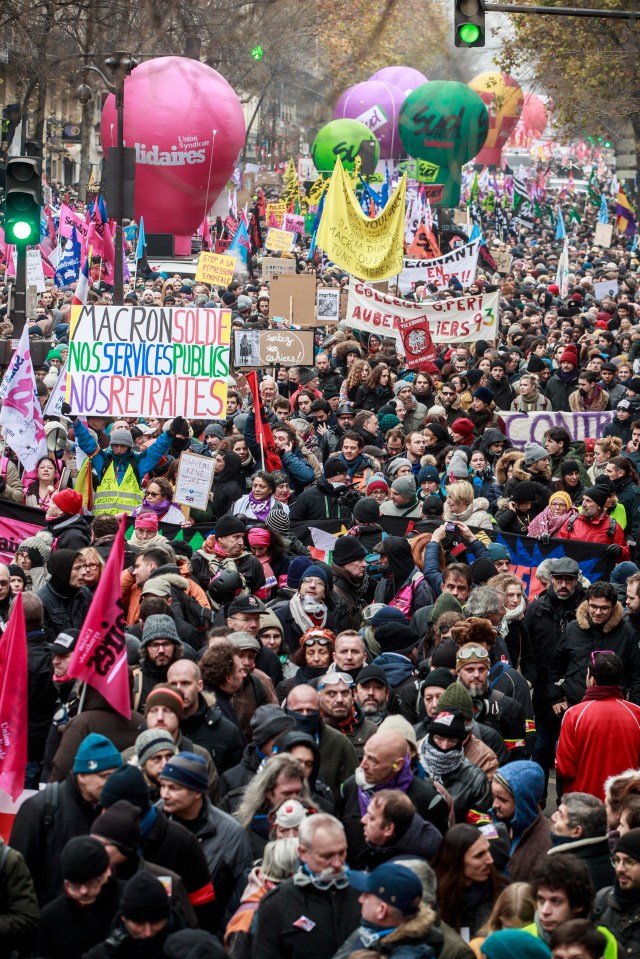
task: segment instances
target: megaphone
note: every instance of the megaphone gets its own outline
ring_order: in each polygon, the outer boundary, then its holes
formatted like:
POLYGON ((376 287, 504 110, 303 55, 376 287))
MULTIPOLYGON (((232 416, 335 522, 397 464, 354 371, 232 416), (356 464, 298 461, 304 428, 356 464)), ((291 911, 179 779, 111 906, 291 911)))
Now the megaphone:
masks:
POLYGON ((46 442, 48 451, 54 454, 70 450, 70 445, 68 441, 68 434, 65 428, 61 424, 56 424, 46 431, 46 442))

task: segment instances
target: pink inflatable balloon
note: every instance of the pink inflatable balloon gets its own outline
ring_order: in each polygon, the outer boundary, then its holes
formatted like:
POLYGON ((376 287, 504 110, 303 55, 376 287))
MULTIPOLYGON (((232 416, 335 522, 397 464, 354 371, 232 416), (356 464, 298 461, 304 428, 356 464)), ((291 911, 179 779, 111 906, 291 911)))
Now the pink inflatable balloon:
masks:
MULTIPOLYGON (((124 114, 124 144, 136 150, 135 214, 137 220, 143 215, 146 233, 174 233, 176 237, 176 252, 190 252, 190 237, 230 178, 245 137, 245 119, 239 99, 229 83, 211 67, 192 59, 180 57, 165 57, 142 62, 125 81, 124 114)), ((101 122, 101 139, 105 156, 110 146, 117 146, 117 120, 114 97, 110 94, 104 105, 101 122)))
POLYGON ((374 74, 368 79, 380 81, 390 84, 399 88, 404 93, 405 97, 418 87, 428 82, 428 78, 419 71, 413 68, 399 65, 382 68, 374 74))
POLYGON ((403 150, 398 131, 398 122, 400 110, 406 96, 400 89, 382 81, 368 80, 350 87, 340 96, 333 113, 333 119, 353 119, 364 123, 375 135, 380 145, 380 159, 398 158, 403 150))
POLYGON ((530 147, 535 139, 540 138, 544 132, 548 121, 547 109, 538 95, 531 93, 525 93, 522 113, 514 130, 511 135, 509 143, 514 146, 521 146, 530 147))

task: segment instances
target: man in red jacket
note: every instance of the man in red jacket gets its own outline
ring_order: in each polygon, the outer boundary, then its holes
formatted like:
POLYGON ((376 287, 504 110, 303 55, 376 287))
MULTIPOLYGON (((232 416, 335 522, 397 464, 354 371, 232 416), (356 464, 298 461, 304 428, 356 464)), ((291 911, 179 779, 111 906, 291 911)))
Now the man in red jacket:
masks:
POLYGON ((620 562, 629 560, 629 551, 622 528, 606 511, 606 504, 613 491, 608 481, 604 482, 601 480, 592 487, 587 488, 583 494, 581 514, 568 520, 557 534, 558 537, 576 541, 601 543, 609 547, 608 552, 620 562))
POLYGON ((587 673, 587 688, 582 702, 569 708, 563 717, 556 757, 557 777, 562 780, 563 793, 585 792, 604 800, 604 783, 607 778, 637 767, 640 754, 640 707, 625 699, 621 689, 624 673, 622 661, 611 651, 593 651, 587 673))

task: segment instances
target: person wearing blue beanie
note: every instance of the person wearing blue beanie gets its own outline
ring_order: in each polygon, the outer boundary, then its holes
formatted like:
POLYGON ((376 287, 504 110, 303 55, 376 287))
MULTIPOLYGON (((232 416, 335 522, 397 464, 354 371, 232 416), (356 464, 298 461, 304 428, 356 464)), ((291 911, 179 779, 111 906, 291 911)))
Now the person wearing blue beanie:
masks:
POLYGON ((122 763, 121 754, 107 737, 97 733, 91 733, 80 743, 74 760, 73 769, 73 774, 94 774, 117 769, 122 763))
POLYGON ((516 955, 521 959, 550 959, 551 951, 544 941, 520 929, 503 929, 489 935, 480 946, 481 951, 487 959, 511 959, 516 955))

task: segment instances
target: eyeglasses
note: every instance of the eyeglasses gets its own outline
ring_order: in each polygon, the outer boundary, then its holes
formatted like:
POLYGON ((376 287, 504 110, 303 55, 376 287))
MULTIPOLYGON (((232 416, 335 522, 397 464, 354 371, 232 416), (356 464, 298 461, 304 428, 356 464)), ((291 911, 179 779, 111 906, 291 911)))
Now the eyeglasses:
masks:
POLYGON ((85 567, 90 570, 95 570, 101 567, 99 563, 87 563, 86 562, 85 567))
POLYGON ((488 652, 484 647, 474 646, 462 647, 457 652, 457 658, 464 661, 474 657, 489 660, 489 656, 488 652))
POLYGON ((160 492, 151 492, 147 489, 146 496, 147 498, 154 497, 152 498, 161 497, 163 494, 160 492))
POLYGON ((351 676, 343 672, 336 671, 326 674, 326 675, 318 686, 318 691, 322 690, 326 686, 330 686, 337 685, 341 683, 353 688, 354 682, 351 676))
POLYGON ((156 650, 168 647, 174 645, 173 640, 166 639, 168 640, 159 640, 153 641, 148 643, 148 648, 156 650))
POLYGON ((603 605, 596 605, 588 601, 588 609, 593 612, 604 614, 611 612, 612 608, 611 604, 603 605))
POLYGON ((593 650, 590 655, 592 665, 595 665, 595 656, 601 654, 609 654, 616 655, 612 650, 593 650))
POLYGON ((623 867, 635 867, 640 866, 640 861, 636 860, 626 857, 621 857, 618 855, 614 855, 610 857, 611 864, 614 868, 623 867))

